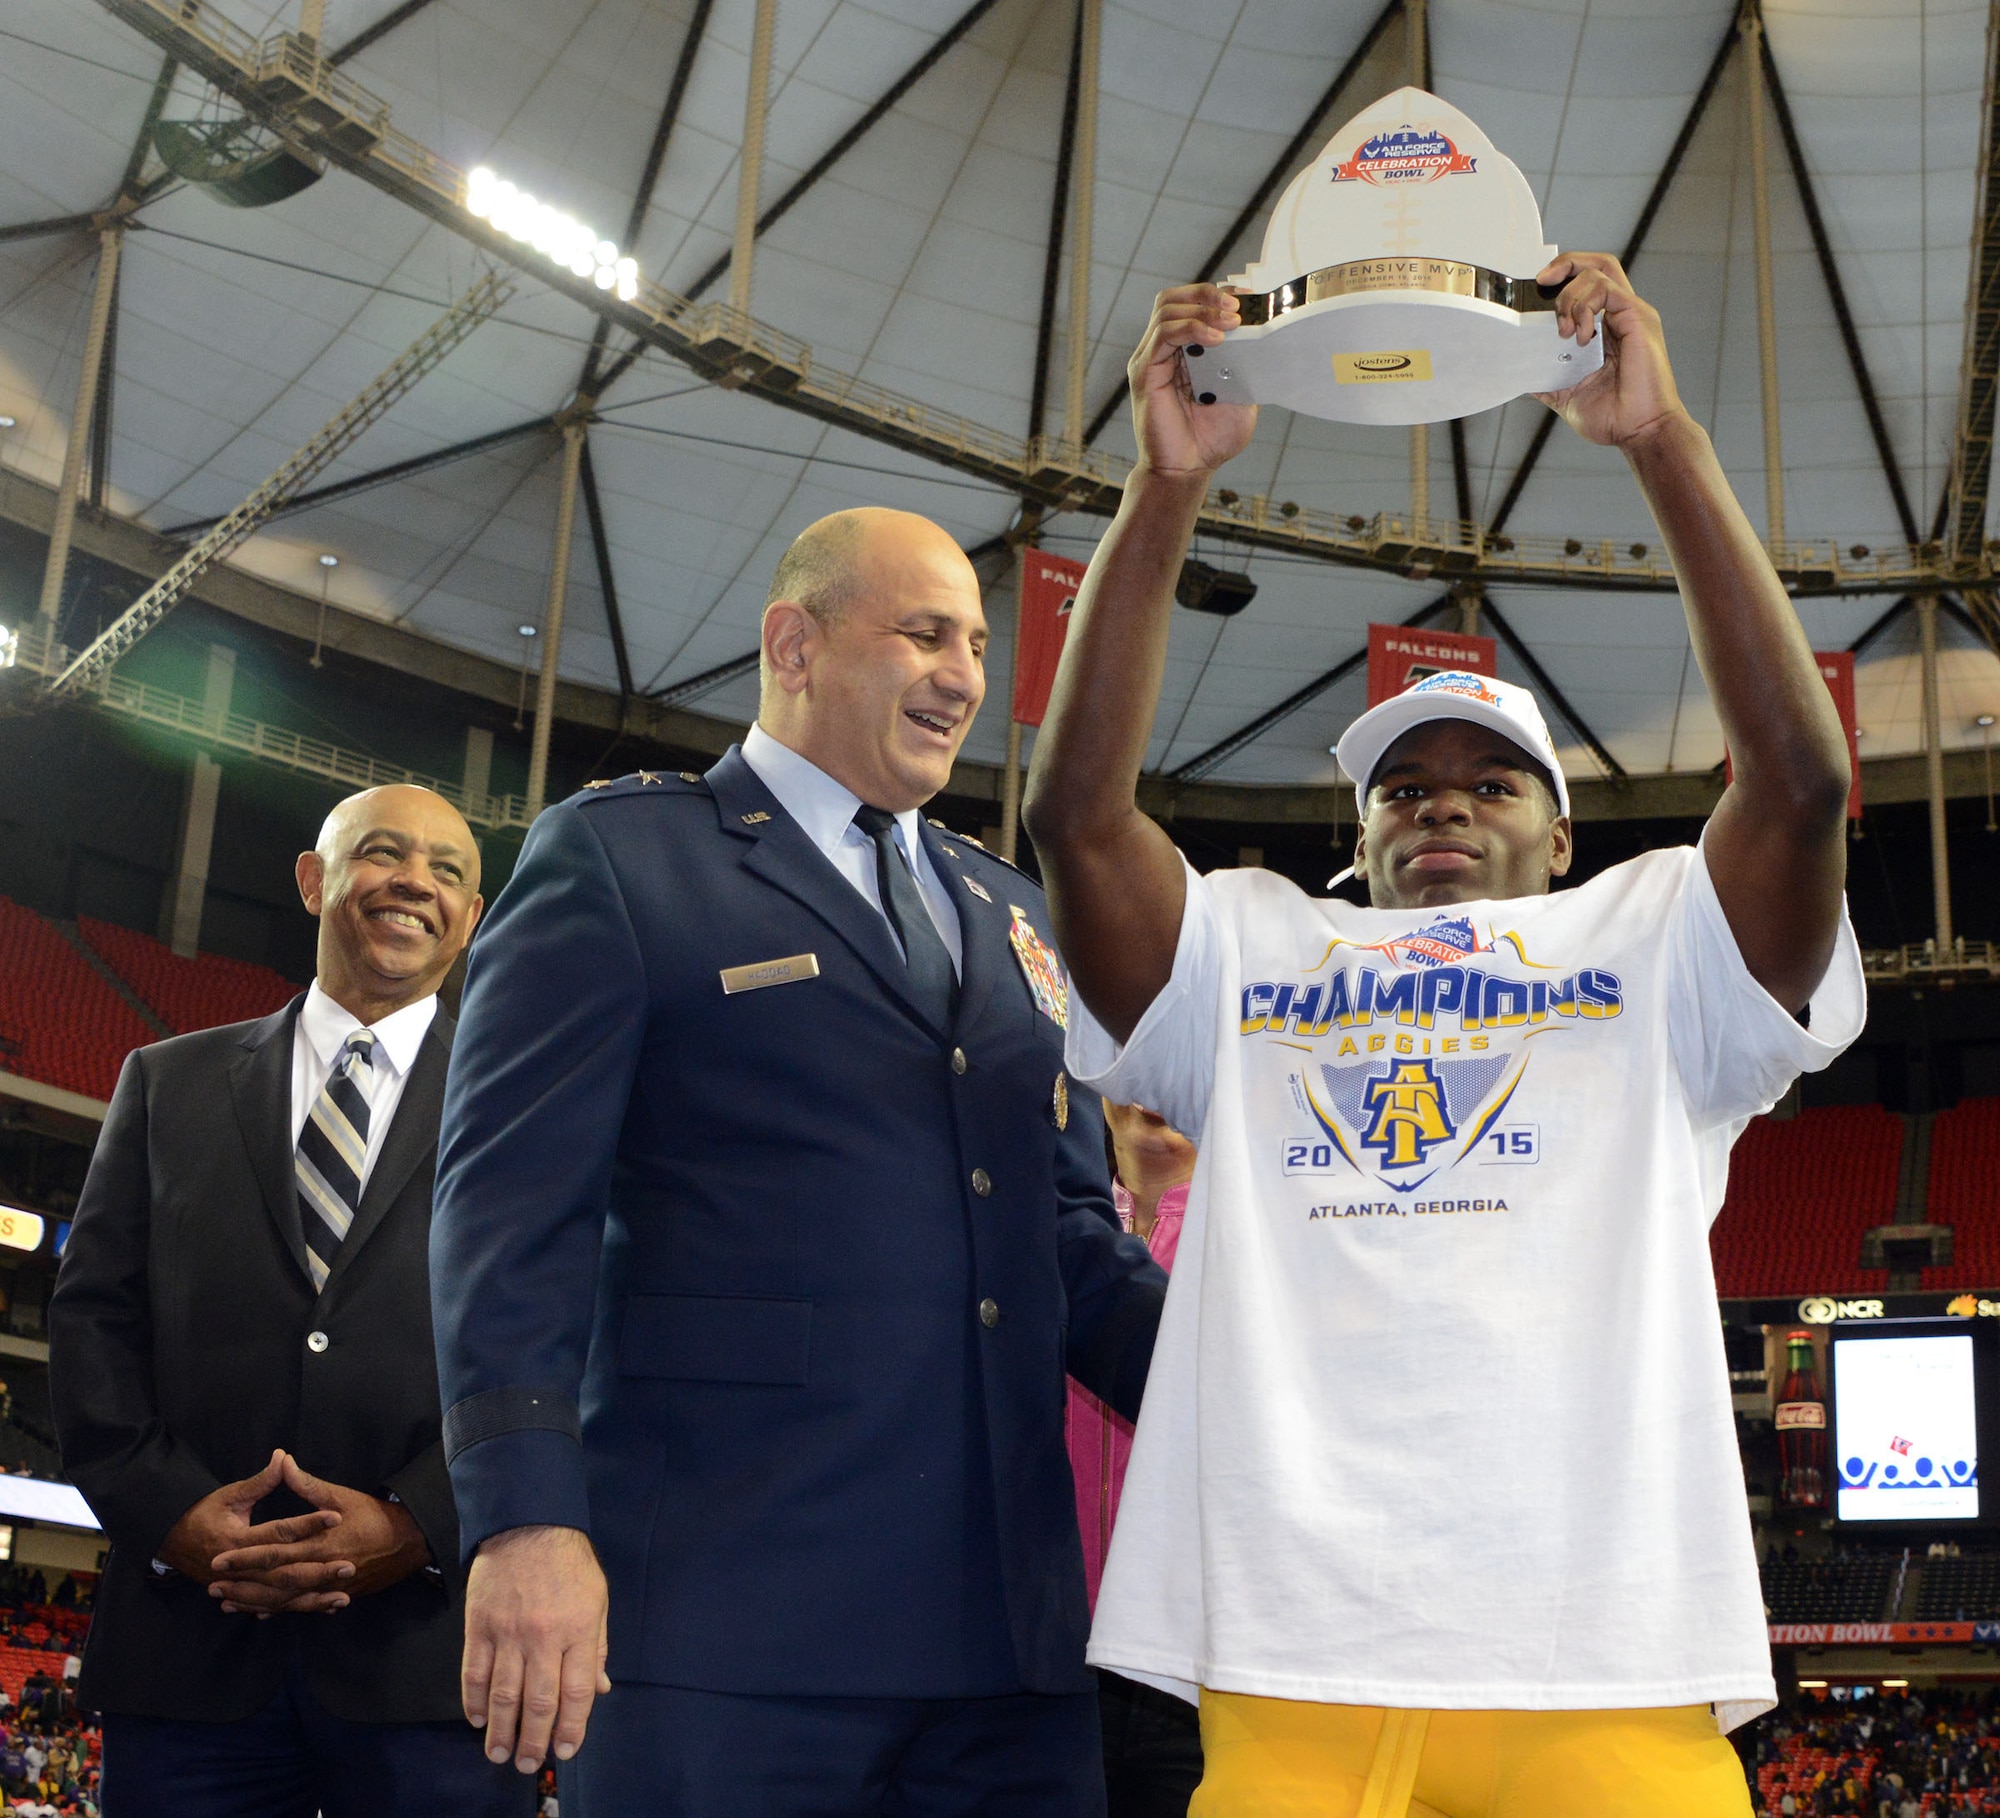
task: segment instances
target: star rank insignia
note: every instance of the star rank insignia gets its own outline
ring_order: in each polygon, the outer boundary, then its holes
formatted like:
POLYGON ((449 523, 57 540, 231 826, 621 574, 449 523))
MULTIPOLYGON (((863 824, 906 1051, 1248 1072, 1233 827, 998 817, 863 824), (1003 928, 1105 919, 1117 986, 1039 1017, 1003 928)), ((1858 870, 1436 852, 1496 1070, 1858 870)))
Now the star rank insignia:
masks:
POLYGON ((595 790, 609 786, 612 779, 594 779, 587 782, 585 787, 595 790))
POLYGON ((691 771, 683 771, 679 773, 680 780, 686 783, 693 784, 700 781, 699 774, 691 771))
POLYGON ((641 785, 657 785, 662 781, 659 776, 646 770, 642 770, 637 773, 641 785))

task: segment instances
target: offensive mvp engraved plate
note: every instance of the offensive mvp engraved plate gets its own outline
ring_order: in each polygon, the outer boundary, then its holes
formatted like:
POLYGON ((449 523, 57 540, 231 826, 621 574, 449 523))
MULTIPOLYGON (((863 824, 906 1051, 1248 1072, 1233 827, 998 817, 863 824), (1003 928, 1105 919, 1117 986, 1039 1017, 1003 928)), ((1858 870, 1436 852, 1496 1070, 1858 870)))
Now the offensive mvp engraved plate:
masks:
POLYGON ((816 978, 820 971, 816 953, 798 955, 724 969, 719 974, 725 996, 816 978))

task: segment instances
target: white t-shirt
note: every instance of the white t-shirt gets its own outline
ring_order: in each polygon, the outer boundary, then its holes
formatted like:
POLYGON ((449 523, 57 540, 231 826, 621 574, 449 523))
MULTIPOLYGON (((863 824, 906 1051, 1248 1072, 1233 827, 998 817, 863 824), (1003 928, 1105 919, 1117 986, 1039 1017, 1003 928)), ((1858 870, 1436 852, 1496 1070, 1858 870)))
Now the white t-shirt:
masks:
POLYGON ((1068 1037, 1070 1071, 1114 1100, 1143 1102, 1198 1138, 1201 1152, 1092 1634, 1090 1661, 1194 1697, 1196 1686, 1299 1700, 1440 1709, 1647 1708, 1714 1702, 1725 1729, 1774 1703, 1774 1689, 1706 1237, 1726 1189, 1729 1150, 1747 1120, 1854 1040, 1866 1015, 1859 952, 1847 921, 1804 1028, 1748 975, 1697 849, 1659 850, 1549 896, 1385 912, 1312 898, 1269 871, 1190 875, 1172 977, 1121 1051, 1079 1002, 1068 1037))

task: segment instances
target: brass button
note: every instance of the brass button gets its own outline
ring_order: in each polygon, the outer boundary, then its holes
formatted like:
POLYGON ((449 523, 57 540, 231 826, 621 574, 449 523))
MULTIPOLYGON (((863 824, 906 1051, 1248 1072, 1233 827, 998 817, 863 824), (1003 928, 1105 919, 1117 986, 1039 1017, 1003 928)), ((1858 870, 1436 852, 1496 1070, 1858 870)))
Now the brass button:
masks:
POLYGON ((962 1048, 954 1047, 950 1059, 950 1064, 954 1074, 963 1076, 966 1072, 968 1064, 966 1056, 962 1048))
POLYGON ((981 1198, 989 1196, 992 1190, 991 1176, 982 1168, 976 1168, 971 1174, 971 1183, 974 1193, 981 1198))
POLYGON ((988 1329, 996 1328, 1000 1319, 1000 1311, 996 1301, 989 1297, 982 1300, 979 1305, 978 1313, 981 1324, 988 1329))
POLYGON ((323 1353, 328 1349, 330 1341, 326 1333, 316 1330, 309 1333, 306 1341, 308 1349, 317 1354, 323 1353))

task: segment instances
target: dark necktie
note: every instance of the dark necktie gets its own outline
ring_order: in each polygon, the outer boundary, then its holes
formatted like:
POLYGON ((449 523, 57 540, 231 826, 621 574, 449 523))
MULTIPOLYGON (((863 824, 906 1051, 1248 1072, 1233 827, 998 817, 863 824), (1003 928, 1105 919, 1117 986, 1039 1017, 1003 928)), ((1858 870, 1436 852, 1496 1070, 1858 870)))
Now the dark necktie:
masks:
POLYGON ((951 1028, 957 1000, 957 980, 951 957, 922 897, 911 868, 894 842, 895 816, 888 811, 865 804, 858 808, 852 820, 874 841, 879 889, 884 912, 901 943, 916 1000, 939 1028, 951 1028))
POLYGON ((295 1176, 314 1290, 322 1290, 358 1208, 369 1134, 373 1033, 360 1029, 348 1038, 301 1131, 295 1159, 295 1176))

